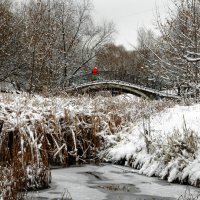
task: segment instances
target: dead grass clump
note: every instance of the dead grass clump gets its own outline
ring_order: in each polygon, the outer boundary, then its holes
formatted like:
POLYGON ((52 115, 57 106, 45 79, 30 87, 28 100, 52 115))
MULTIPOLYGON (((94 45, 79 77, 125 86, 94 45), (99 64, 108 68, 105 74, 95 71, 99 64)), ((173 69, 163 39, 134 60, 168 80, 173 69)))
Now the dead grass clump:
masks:
POLYGON ((190 180, 190 173, 187 168, 184 173, 185 167, 186 169, 189 165, 192 162, 197 158, 199 139, 198 135, 193 130, 187 129, 185 125, 182 131, 178 130, 174 130, 173 134, 167 136, 166 143, 159 143, 161 142, 157 137, 158 141, 152 140, 150 140, 149 150, 150 149, 151 150, 151 154, 154 154, 154 159, 151 161, 158 161, 162 167, 161 172, 159 175, 162 179, 166 179, 170 182, 180 182, 186 184, 191 184, 197 186, 199 186, 199 180, 196 176, 195 180, 190 180))
POLYGON ((8 175, 6 175, 1 183, 2 195, 4 195, 4 199, 17 199, 18 193, 22 193, 28 189, 32 188, 36 188, 36 189, 40 188, 47 187, 49 183, 49 176, 48 163, 44 157, 44 155, 40 154, 38 147, 40 144, 40 139, 36 138, 36 134, 35 136, 36 140, 32 141, 30 136, 28 130, 23 127, 16 127, 12 130, 7 130, 8 124, 5 122, 5 126, 2 130, 1 135, 0 155, 1 161, 0 166, 4 169, 8 168, 9 172, 8 175), (32 168, 32 174, 30 174, 28 169, 32 168), (9 181, 8 185, 5 180, 9 181), (35 165, 38 167, 33 167, 35 165))
POLYGON ((178 200, 199 200, 200 198, 200 194, 196 195, 194 195, 190 192, 190 188, 187 186, 184 194, 179 197, 178 200))
POLYGON ((97 149, 100 145, 100 140, 97 134, 100 130, 100 118, 95 115, 90 115, 82 113, 78 113, 74 115, 66 109, 63 116, 57 118, 55 114, 51 114, 45 117, 45 118, 42 122, 35 124, 35 129, 37 133, 37 137, 42 145, 41 151, 44 151, 44 153, 41 153, 41 157, 44 156, 42 164, 45 160, 51 165, 56 165, 67 166, 71 164, 74 164, 78 162, 86 162, 87 159, 91 159, 96 157, 96 153, 97 149))
POLYGON ((86 114, 80 113, 82 114, 77 114, 73 117, 69 118, 69 115, 66 116, 66 112, 65 111, 65 116, 66 124, 61 124, 63 125, 61 126, 66 128, 61 130, 62 133, 64 138, 65 143, 67 146, 68 151, 69 159, 72 163, 79 162, 86 162, 87 159, 94 159, 96 156, 97 150, 100 145, 100 140, 97 134, 100 130, 100 118, 97 116, 93 115, 91 116, 86 114))
POLYGON ((4 167, 0 166, 0 197, 7 200, 7 198, 8 200, 11 192, 11 168, 10 166, 6 166, 4 167))
POLYGON ((179 157, 183 162, 187 162, 185 161, 190 158, 195 159, 196 157, 196 153, 198 149, 198 135, 193 131, 189 129, 185 129, 184 127, 182 134, 179 130, 174 130, 174 133, 170 136, 168 136, 167 140, 167 144, 163 146, 163 155, 164 155, 163 159, 164 163, 169 163, 172 159, 177 158, 179 157))
POLYGON ((113 134, 118 132, 121 128, 123 121, 122 117, 120 116, 118 115, 120 114, 115 113, 111 113, 107 116, 109 116, 108 121, 109 133, 113 134))
POLYGON ((1 164, 0 168, 1 167, 3 171, 7 170, 7 174, 4 174, 1 180, 1 190, 3 198, 13 200, 17 199, 17 195, 19 191, 24 191, 26 187, 26 174, 23 163, 22 154, 20 146, 19 133, 18 129, 13 130, 15 131, 9 133, 9 137, 5 137, 8 135, 4 134, 2 138, 1 137, 2 141, 7 141, 7 143, 1 143, 0 154, 1 159, 2 157, 1 164), (8 145, 7 148, 5 148, 10 150, 9 155, 10 156, 1 156, 2 153, 1 148, 2 150, 4 146, 8 145), (2 159, 6 159, 9 158, 8 160, 4 160, 2 159), (12 143, 14 139, 15 143, 12 143), (9 145, 11 147, 9 149, 8 147, 9 145))

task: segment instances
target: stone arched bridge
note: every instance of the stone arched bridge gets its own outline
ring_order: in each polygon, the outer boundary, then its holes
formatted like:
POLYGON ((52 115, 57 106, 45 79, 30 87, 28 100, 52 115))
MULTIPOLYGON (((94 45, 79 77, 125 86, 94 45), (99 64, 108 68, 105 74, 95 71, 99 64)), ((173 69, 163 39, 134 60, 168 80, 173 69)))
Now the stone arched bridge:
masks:
POLYGON ((179 97, 174 90, 172 90, 173 86, 169 84, 165 83, 161 81, 156 81, 152 79, 148 78, 144 79, 133 75, 127 74, 122 74, 117 72, 105 71, 99 71, 96 80, 92 80, 92 74, 79 75, 71 77, 68 81, 68 87, 66 88, 67 92, 75 93, 73 92, 82 93, 88 93, 88 92, 104 90, 109 90, 129 93, 142 97, 154 99, 157 98, 164 98, 179 99, 179 97))

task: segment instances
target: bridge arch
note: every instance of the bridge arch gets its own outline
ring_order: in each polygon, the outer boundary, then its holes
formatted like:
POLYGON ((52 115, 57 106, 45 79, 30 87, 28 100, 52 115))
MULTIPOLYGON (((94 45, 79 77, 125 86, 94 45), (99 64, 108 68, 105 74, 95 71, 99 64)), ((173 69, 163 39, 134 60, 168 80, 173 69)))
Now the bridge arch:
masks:
POLYGON ((133 94, 137 96, 151 99, 162 98, 166 98, 177 99, 181 98, 176 94, 168 93, 169 90, 167 89, 172 88, 172 85, 167 85, 163 83, 161 82, 163 81, 157 81, 150 79, 146 79, 134 76, 134 75, 127 74, 123 74, 123 75, 118 72, 104 71, 100 71, 99 73, 98 71, 98 76, 97 80, 93 81, 92 82, 91 76, 92 78, 92 74, 88 74, 73 76, 69 79, 68 80, 68 87, 66 87, 66 91, 70 93, 88 93, 93 91, 108 90, 115 90, 133 94), (163 90, 167 91, 167 92, 163 92, 163 90))
POLYGON ((128 93, 133 94, 137 96, 147 98, 151 98, 148 95, 141 91, 136 88, 131 87, 128 85, 123 84, 118 82, 111 81, 103 82, 96 81, 96 82, 85 84, 78 86, 77 86, 70 90, 70 91, 74 92, 83 93, 89 93, 93 91, 110 90, 118 91, 128 93))
POLYGON ((87 93, 91 93, 92 91, 111 90, 115 90, 123 92, 128 93, 141 97, 148 99, 164 98, 172 98, 170 99, 179 98, 175 95, 172 95, 168 94, 155 90, 132 84, 120 81, 93 81, 95 82, 91 82, 75 86, 67 89, 67 92, 70 93, 83 93, 81 94, 87 93))

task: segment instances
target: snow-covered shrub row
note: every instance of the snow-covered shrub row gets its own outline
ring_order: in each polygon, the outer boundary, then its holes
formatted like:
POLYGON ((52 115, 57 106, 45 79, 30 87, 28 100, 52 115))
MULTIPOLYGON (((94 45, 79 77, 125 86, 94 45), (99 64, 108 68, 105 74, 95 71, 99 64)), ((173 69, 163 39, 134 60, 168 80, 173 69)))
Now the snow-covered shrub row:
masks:
POLYGON ((157 176, 170 182, 177 182, 196 186, 200 186, 200 123, 199 125, 200 117, 200 105, 186 106, 176 106, 164 110, 158 113, 144 117, 135 123, 133 123, 124 128, 115 135, 105 135, 104 138, 109 145, 100 153, 101 157, 113 162, 123 164, 138 169, 139 173, 149 176, 157 176))

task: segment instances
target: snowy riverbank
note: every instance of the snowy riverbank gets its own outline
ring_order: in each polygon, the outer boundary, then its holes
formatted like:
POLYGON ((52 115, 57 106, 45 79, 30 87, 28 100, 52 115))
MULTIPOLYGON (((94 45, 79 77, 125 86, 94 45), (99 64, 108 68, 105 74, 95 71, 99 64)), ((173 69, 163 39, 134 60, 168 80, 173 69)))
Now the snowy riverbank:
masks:
MULTIPOLYGON (((1 183, 3 190, 6 188, 12 188, 10 176, 20 184, 24 183, 25 180, 29 180, 30 187, 35 187, 32 183, 37 183, 37 187, 43 187, 48 184, 48 162, 63 165, 71 164, 69 162, 84 162, 89 158, 95 159, 98 155, 102 160, 129 166, 138 169, 138 173, 144 174, 148 176, 157 176, 170 182, 177 182, 199 186, 200 182, 200 127, 199 123, 200 119, 200 105, 184 106, 178 105, 173 102, 157 101, 148 101, 137 98, 131 95, 123 95, 114 97, 110 96, 106 97, 100 96, 91 97, 87 96, 70 97, 68 96, 46 98, 36 95, 33 98, 26 94, 0 94, 0 120, 4 121, 1 137, 1 151, 1 155, 3 159, 12 161, 9 167, 10 173, 6 177, 1 174, 2 178, 1 183), (21 169, 20 173, 21 180, 17 178, 19 173, 17 168, 21 169), (3 151, 9 148, 11 146, 11 150, 3 151), (23 169, 27 169, 26 173, 23 169)), ((3 172, 7 169, 2 164, 3 172)))
POLYGON ((110 144, 100 154, 102 158, 105 157, 106 159, 116 163, 123 163, 128 166, 139 169, 139 173, 149 176, 157 176, 170 182, 177 182, 189 184, 196 186, 200 186, 200 108, 200 104, 190 106, 181 106, 177 105, 171 108, 168 108, 163 111, 150 116, 145 119, 141 119, 137 124, 133 123, 120 131, 115 135, 104 135, 107 144, 110 144))

